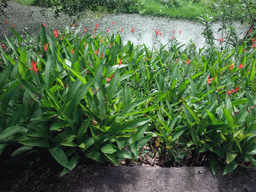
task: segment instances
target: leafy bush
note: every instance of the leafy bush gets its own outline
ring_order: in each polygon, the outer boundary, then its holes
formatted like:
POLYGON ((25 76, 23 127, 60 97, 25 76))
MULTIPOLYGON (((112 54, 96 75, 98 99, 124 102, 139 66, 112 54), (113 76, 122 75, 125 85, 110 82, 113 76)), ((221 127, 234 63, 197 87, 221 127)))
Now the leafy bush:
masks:
POLYGON ((135 159, 139 157, 139 149, 146 145, 152 137, 156 137, 161 156, 168 161, 173 161, 183 164, 186 155, 193 152, 197 155, 204 153, 208 154, 212 173, 216 173, 218 163, 225 163, 225 168, 223 174, 233 171, 238 165, 243 166, 243 161, 250 162, 256 167, 255 155, 256 143, 256 126, 255 71, 256 59, 255 48, 245 43, 221 51, 213 46, 200 49, 199 53, 193 52, 193 42, 182 52, 176 40, 172 40, 168 51, 162 47, 153 53, 144 45, 135 47, 129 42, 124 46, 120 35, 108 37, 97 34, 93 36, 86 33, 82 38, 78 37, 79 28, 73 33, 70 29, 62 33, 55 31, 47 33, 43 24, 38 38, 31 38, 30 42, 22 38, 14 29, 10 28, 17 37, 14 41, 6 36, 6 47, 2 45, 0 84, 0 155, 7 146, 14 146, 13 156, 23 153, 31 153, 40 149, 47 150, 64 169, 62 175, 73 169, 80 160, 89 158, 101 163, 108 162, 118 165, 121 159, 135 159))

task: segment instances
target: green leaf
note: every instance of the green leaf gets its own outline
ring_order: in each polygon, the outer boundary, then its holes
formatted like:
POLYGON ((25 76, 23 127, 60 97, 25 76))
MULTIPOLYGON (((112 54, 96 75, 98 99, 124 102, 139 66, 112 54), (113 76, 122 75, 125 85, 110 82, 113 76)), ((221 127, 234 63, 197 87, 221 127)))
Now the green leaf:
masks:
POLYGON ((61 128, 66 126, 66 123, 62 122, 57 122, 53 124, 50 128, 50 130, 57 130, 61 128))
POLYGON ((65 153, 61 148, 57 147, 53 148, 50 148, 49 151, 56 161, 62 165, 63 166, 67 168, 69 167, 68 162, 68 161, 67 157, 65 153))
POLYGON ((231 153, 229 151, 226 155, 226 160, 227 164, 231 163, 237 156, 237 154, 231 153))
POLYGON ((231 162, 232 163, 227 164, 223 172, 223 175, 227 174, 233 171, 237 166, 238 165, 236 161, 235 160, 231 162))
POLYGON ((135 119, 126 123, 123 124, 124 129, 130 129, 138 127, 143 125, 149 122, 150 120, 151 119, 142 118, 140 119, 135 119))
POLYGON ((210 168, 214 176, 216 174, 218 166, 217 165, 218 159, 216 158, 211 154, 210 153, 209 165, 210 163, 210 168))
POLYGON ((89 138, 84 141, 84 143, 80 144, 79 147, 83 149, 83 151, 87 150, 90 146, 94 144, 94 138, 92 137, 89 138))
POLYGON ((77 139, 79 140, 87 130, 91 120, 91 118, 87 118, 86 121, 84 121, 79 129, 78 133, 77 134, 77 139))
POLYGON ((251 72, 250 77, 250 81, 254 80, 255 72, 255 62, 256 64, 255 60, 254 63, 253 63, 251 72))
POLYGON ((17 48, 13 41, 10 39, 5 35, 4 35, 10 48, 11 48, 15 55, 15 56, 19 58, 19 55, 20 57, 18 50, 17 52, 17 48))
POLYGON ((117 152, 116 155, 119 159, 132 159, 132 155, 130 151, 125 150, 121 150, 117 152))
POLYGON ((19 72, 22 78, 24 79, 26 76, 27 70, 28 70, 25 65, 25 64, 27 61, 27 56, 26 49, 22 49, 20 58, 19 63, 19 72))
POLYGON ((162 121, 160 119, 156 119, 165 129, 169 134, 171 133, 171 129, 162 121))
POLYGON ((115 165, 120 165, 119 161, 116 159, 116 155, 114 154, 108 154, 104 153, 104 154, 110 161, 112 163, 115 165))
POLYGON ((147 143, 151 138, 150 134, 149 136, 146 136, 140 139, 135 143, 137 143, 136 147, 137 145, 137 149, 138 149, 146 145, 147 143))
POLYGON ((146 125, 141 126, 132 137, 132 142, 134 142, 141 138, 144 134, 148 127, 147 123, 146 125))
POLYGON ((23 127, 19 126, 12 126, 10 127, 9 127, 3 131, 0 135, 0 139, 6 139, 6 138, 11 136, 16 133, 21 132, 23 131, 21 130, 27 130, 23 127))
POLYGON ((101 151, 105 154, 112 154, 116 152, 118 150, 116 150, 114 145, 112 144, 108 144, 104 145, 101 149, 101 151))
POLYGON ((234 120, 232 115, 229 110, 225 109, 227 108, 222 107, 223 109, 223 111, 229 126, 232 127, 233 127, 234 123, 234 120))
POLYGON ((15 156, 22 153, 29 151, 33 149, 33 147, 27 146, 23 146, 19 148, 12 153, 11 156, 15 156))
POLYGON ((42 139, 38 138, 29 138, 27 139, 26 139, 18 141, 18 143, 20 143, 24 145, 29 146, 35 147, 35 146, 44 148, 48 148, 50 147, 50 143, 42 139))
POLYGON ((213 124, 217 124, 218 122, 214 115, 209 111, 206 109, 205 109, 213 124))
POLYGON ((181 128, 181 129, 174 131, 171 135, 172 137, 171 142, 176 141, 176 139, 177 139, 188 129, 186 128, 181 128))
POLYGON ((102 154, 100 152, 96 151, 94 149, 92 150, 88 153, 86 155, 87 157, 99 162, 101 163, 105 162, 102 160, 102 154))

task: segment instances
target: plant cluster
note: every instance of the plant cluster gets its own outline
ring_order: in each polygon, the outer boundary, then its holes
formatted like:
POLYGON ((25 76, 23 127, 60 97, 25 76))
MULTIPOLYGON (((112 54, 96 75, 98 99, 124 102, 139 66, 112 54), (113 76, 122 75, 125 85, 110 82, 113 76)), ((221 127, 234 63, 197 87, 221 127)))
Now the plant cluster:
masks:
MULTIPOLYGON (((92 35, 87 33, 85 28, 85 34, 81 39, 77 35, 80 29, 73 32, 69 30, 62 33, 56 29, 46 34, 46 26, 42 23, 39 38, 31 38, 30 42, 20 36, 11 26, 10 28, 18 39, 11 39, 6 36, 6 41, 1 50, 0 99, 0 154, 4 155, 4 149, 11 145, 13 151, 12 156, 40 151, 48 151, 63 168, 62 176, 70 171, 83 159, 92 159, 100 163, 109 162, 118 166, 121 159, 137 159, 140 155, 140 150, 153 137, 157 137, 157 146, 166 162, 171 161, 183 163, 185 155, 193 151, 197 154, 206 153, 209 159, 211 171, 215 174, 219 163, 225 163, 224 174, 231 172, 239 165, 243 166, 243 162, 250 162, 256 167, 255 155, 256 143, 256 127, 255 118, 256 112, 255 49, 245 43, 239 46, 221 51, 212 46, 203 53, 201 49, 196 55, 189 46, 183 51, 175 39, 171 40, 169 51, 162 47, 154 52, 148 50, 146 45, 135 47, 129 42, 124 46, 120 35, 108 37, 96 33, 92 35)), ((160 31, 155 30, 156 38, 160 31)))

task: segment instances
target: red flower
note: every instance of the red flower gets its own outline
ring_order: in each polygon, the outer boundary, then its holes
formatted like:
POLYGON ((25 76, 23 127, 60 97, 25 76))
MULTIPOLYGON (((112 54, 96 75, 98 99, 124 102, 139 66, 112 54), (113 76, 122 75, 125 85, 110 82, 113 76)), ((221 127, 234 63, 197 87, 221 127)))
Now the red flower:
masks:
POLYGON ((233 88, 231 91, 227 91, 228 95, 232 94, 233 92, 233 88))
POLYGON ((99 50, 98 48, 95 52, 97 56, 99 54, 99 50))
POLYGON ((160 33, 160 37, 162 35, 161 31, 160 33))
POLYGON ((98 28, 98 24, 96 22, 96 28, 98 28))
POLYGON ((101 56, 102 60, 104 56, 102 53, 101 56))
POLYGON ((210 75, 208 78, 208 84, 212 84, 211 83, 215 78, 216 77, 210 78, 209 79, 210 75))
POLYGON ((187 63, 187 67, 189 65, 190 61, 190 59, 188 59, 186 63, 187 63))
POLYGON ((54 35, 57 39, 59 33, 58 29, 57 31, 53 30, 54 34, 54 35))
POLYGON ((87 31, 86 26, 84 29, 86 33, 87 31))
POLYGON ((23 88, 25 87, 23 85, 19 85, 23 88))
POLYGON ((115 25, 115 21, 113 21, 113 25, 115 25))
POLYGON ((218 40, 222 43, 224 39, 225 38, 221 38, 218 40))
POLYGON ((71 52, 73 55, 74 51, 73 48, 71 52))
POLYGON ((44 43, 43 46, 45 50, 46 51, 47 51, 49 44, 48 42, 45 47, 44 43))
POLYGON ((6 19, 5 21, 8 26, 9 23, 8 19, 7 21, 6 19))
POLYGON ((172 37, 172 40, 176 38, 174 37, 172 37))
POLYGON ((110 48, 112 48, 112 44, 110 44, 110 48))
POLYGON ((41 24, 45 27, 47 26, 43 23, 41 24))
POLYGON ((94 40, 96 37, 96 35, 94 35, 94 40))
POLYGON ((245 66, 246 65, 241 65, 241 64, 240 62, 239 69, 239 70, 245 66))
POLYGON ((243 52, 246 52, 248 50, 243 49, 243 52))
POLYGON ((115 74, 113 74, 110 78, 106 78, 107 82, 110 82, 112 78, 113 78, 115 74))
POLYGON ((234 93, 238 91, 240 87, 240 86, 236 88, 233 92, 234 93))
POLYGON ((173 30, 173 34, 174 34, 176 30, 173 30))
POLYGON ((5 48, 5 44, 1 44, 2 49, 4 50, 5 48))
POLYGON ((146 60, 148 61, 149 57, 148 59, 148 56, 146 60))
POLYGON ((120 58, 119 63, 119 67, 122 63, 122 60, 120 58))
POLYGON ((111 30, 107 29, 107 33, 108 32, 111 30))
POLYGON ((100 39, 101 42, 104 42, 102 41, 104 40, 100 39))
POLYGON ((156 37, 159 33, 159 30, 155 30, 156 37))
POLYGON ((182 31, 180 29, 179 33, 180 35, 182 31))
POLYGON ((255 48, 256 46, 256 44, 252 45, 252 48, 255 48))
POLYGON ((123 28, 121 28, 121 32, 123 32, 123 28))
POLYGON ((13 25, 14 29, 16 26, 14 23, 13 25))
POLYGON ((176 59, 176 61, 177 63, 179 59, 176 59))
POLYGON ((34 71, 34 73, 35 71, 37 75, 37 71, 40 69, 36 68, 37 63, 35 63, 32 59, 32 68, 29 68, 29 69, 34 71))
POLYGON ((249 32, 250 34, 252 31, 252 29, 250 29, 249 32))
POLYGON ((64 38, 62 35, 61 37, 62 41, 64 38))
POLYGON ((131 28, 131 32, 134 32, 134 28, 131 28))
POLYGON ((75 25, 76 24, 72 23, 72 27, 75 27, 75 25))
POLYGON ((231 64, 230 69, 231 70, 234 66, 234 64, 231 64))
POLYGON ((96 32, 96 28, 94 28, 93 33, 94 35, 96 32))
POLYGON ((252 38, 252 43, 253 45, 256 41, 255 38, 252 38))

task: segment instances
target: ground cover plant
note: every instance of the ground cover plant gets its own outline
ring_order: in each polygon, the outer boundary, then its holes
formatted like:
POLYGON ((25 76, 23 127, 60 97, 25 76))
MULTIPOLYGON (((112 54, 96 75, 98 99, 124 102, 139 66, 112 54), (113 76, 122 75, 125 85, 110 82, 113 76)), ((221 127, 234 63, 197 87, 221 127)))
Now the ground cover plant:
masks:
MULTIPOLYGON (((17 38, 6 38, 6 42, 1 47, 0 88, 1 92, 0 115, 0 133, 1 152, 4 156, 5 149, 11 147, 12 157, 30 153, 40 153, 44 151, 51 154, 57 162, 64 167, 62 176, 71 170, 83 159, 92 159, 99 162, 108 162, 118 165, 122 159, 137 159, 143 151, 141 149, 153 136, 157 142, 155 146, 166 162, 175 162, 179 164, 183 164, 187 155, 193 152, 197 155, 205 154, 209 160, 212 173, 216 173, 218 163, 225 164, 224 174, 229 173, 239 165, 243 167, 245 162, 251 162, 255 167, 255 105, 255 47, 254 30, 249 28, 245 42, 222 50, 216 48, 211 44, 197 53, 193 51, 193 45, 189 46, 182 52, 176 39, 170 40, 170 47, 166 50, 162 47, 154 52, 143 46, 134 47, 131 43, 123 45, 120 35, 108 37, 97 33, 97 23, 95 34, 88 34, 85 27, 83 38, 77 36, 78 30, 61 33, 56 29, 48 31, 47 26, 42 24, 38 38, 26 38, 16 32, 14 28, 9 26, 17 38)), ((159 38, 160 32, 155 30, 156 39, 159 38)), ((135 33, 133 27, 130 33, 135 33)), ((230 37, 226 41, 233 41, 230 37)))

